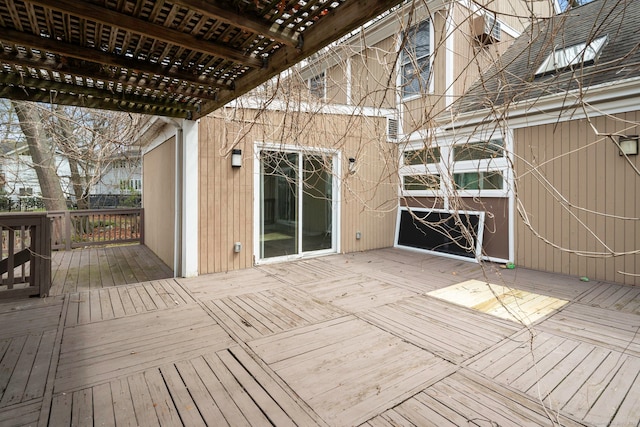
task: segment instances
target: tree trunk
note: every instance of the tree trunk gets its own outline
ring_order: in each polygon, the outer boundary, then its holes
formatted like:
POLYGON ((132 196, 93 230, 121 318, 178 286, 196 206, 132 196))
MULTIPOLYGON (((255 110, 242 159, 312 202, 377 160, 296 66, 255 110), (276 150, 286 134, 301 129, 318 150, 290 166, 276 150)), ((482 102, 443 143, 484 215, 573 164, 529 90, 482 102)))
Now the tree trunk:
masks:
POLYGON ((72 125, 64 110, 61 106, 56 106, 56 116, 59 127, 58 131, 60 135, 59 142, 59 147, 64 153, 69 165, 71 182, 78 209, 89 209, 88 196, 88 191, 83 184, 83 177, 80 173, 79 163, 77 159, 77 155, 74 151, 73 146, 78 147, 74 139, 72 125))
POLYGON ((55 154, 42 125, 41 118, 34 107, 25 102, 19 101, 12 101, 13 107, 18 117, 21 129, 26 138, 29 150, 39 182, 45 208, 49 211, 62 210, 67 210, 65 198, 61 187, 60 180, 57 174, 55 160, 55 154))

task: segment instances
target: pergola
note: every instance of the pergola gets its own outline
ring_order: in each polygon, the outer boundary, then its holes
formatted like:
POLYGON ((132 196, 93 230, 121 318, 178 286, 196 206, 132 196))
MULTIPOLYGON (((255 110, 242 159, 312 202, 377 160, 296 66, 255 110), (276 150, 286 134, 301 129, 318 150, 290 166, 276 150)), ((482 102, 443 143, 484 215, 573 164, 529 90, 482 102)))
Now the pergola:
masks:
POLYGON ((397 4, 400 0, 227 0, 0 0, 0 98, 70 105, 190 119, 201 117, 252 89, 397 4))

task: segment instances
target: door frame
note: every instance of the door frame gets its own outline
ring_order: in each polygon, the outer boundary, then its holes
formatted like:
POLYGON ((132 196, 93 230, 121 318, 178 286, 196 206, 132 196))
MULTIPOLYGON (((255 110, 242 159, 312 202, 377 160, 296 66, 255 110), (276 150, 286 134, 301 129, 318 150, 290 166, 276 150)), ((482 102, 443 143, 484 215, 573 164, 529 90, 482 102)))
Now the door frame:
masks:
MULTIPOLYGON (((340 151, 331 149, 264 142, 254 142, 254 170, 253 222, 254 226, 253 239, 253 251, 254 265, 265 264, 314 257, 331 254, 340 253, 341 231, 341 165, 342 156, 340 151), (329 155, 333 157, 332 174, 332 194, 333 198, 332 209, 332 245, 330 249, 308 252, 302 252, 300 246, 298 254, 267 258, 260 258, 261 208, 261 177, 260 150, 268 150, 301 154, 316 154, 329 155)), ((302 201, 299 197, 298 208, 300 208, 302 201)))

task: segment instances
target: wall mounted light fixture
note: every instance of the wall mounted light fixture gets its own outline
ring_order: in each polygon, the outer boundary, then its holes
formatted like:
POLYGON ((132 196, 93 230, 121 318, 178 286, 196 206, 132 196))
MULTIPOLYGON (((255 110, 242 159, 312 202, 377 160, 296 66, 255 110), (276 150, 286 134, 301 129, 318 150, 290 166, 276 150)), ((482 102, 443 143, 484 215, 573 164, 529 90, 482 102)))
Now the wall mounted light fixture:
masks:
POLYGON ((619 149, 620 147, 619 156, 628 155, 638 155, 638 142, 639 138, 636 134, 632 136, 620 136, 618 141, 619 149))
POLYGON ((235 168, 237 167, 241 167, 242 165, 242 151, 239 149, 234 149, 232 150, 231 161, 231 166, 235 168))
POLYGON ((352 157, 348 158, 349 163, 348 166, 348 170, 350 174, 354 174, 356 171, 356 159, 352 157))

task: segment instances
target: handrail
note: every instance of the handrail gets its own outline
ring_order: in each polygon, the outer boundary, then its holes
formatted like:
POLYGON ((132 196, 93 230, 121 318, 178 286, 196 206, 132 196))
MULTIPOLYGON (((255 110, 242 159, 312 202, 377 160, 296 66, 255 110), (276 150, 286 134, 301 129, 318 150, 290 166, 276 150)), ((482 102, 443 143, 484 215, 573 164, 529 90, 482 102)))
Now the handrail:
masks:
POLYGON ((0 298, 9 298, 36 295, 44 296, 48 294, 51 284, 51 223, 46 213, 1 213, 0 218, 0 231, 2 238, 2 244, 0 248, 0 271, 1 281, 0 298))
POLYGON ((139 208, 129 209, 105 209, 61 211, 51 211, 47 213, 52 222, 52 247, 55 251, 59 249, 66 250, 89 246, 135 242, 144 243, 143 222, 143 209, 139 208))

